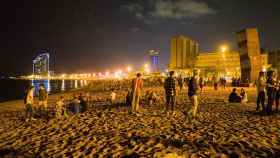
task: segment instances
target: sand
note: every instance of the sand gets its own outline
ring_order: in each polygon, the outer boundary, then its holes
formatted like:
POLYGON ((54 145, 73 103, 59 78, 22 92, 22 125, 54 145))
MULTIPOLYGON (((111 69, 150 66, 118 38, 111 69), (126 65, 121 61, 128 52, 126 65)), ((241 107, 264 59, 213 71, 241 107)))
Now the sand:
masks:
MULTIPOLYGON (((67 118, 59 119, 52 118, 51 120, 40 119, 30 122, 26 122, 21 118, 22 114, 22 108, 10 108, 13 107, 20 107, 21 101, 14 101, 0 104, 0 155, 4 157, 116 157, 228 157, 279 157, 280 153, 280 115, 276 114, 269 116, 263 116, 255 112, 255 92, 252 88, 248 90, 249 104, 228 104, 226 100, 229 93, 230 89, 215 91, 211 88, 207 88, 200 97, 199 117, 191 123, 185 120, 185 117, 182 111, 191 105, 186 96, 186 89, 178 96, 175 115, 167 115, 163 110, 164 104, 163 99, 164 97, 162 88, 154 88, 162 99, 153 105, 142 105, 141 112, 134 114, 129 113, 129 107, 123 106, 118 108, 114 108, 110 111, 106 110, 108 103, 105 101, 108 96, 108 92, 95 92, 93 95, 104 99, 94 103, 93 107, 89 109, 86 113, 71 116, 67 118)), ((125 92, 119 90, 117 97, 119 98, 118 102, 123 102, 125 92)))

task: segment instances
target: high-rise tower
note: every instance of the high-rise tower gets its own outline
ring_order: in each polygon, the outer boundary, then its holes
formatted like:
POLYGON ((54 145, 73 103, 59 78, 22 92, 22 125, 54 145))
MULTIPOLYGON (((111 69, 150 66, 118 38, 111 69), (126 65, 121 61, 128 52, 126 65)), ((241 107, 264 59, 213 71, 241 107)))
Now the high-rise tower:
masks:
POLYGON ((188 38, 184 36, 180 35, 181 36, 178 36, 171 38, 171 47, 170 56, 169 69, 175 69, 173 70, 180 69, 186 69, 193 68, 195 63, 196 58, 198 55, 199 50, 199 46, 197 42, 188 38))
POLYGON ((240 55, 241 75, 241 79, 243 83, 254 82, 257 78, 259 73, 262 69, 262 59, 260 51, 260 43, 259 39, 258 30, 255 28, 248 28, 237 32, 237 39, 239 50, 240 55))

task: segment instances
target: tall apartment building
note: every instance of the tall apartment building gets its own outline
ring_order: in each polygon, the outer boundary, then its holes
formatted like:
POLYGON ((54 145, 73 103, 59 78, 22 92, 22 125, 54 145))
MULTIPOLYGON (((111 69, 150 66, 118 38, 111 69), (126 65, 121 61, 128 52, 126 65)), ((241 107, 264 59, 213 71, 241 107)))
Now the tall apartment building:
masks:
POLYGON ((180 35, 181 36, 172 37, 171 40, 171 47, 170 56, 169 69, 175 70, 182 69, 189 69, 194 67, 196 58, 198 55, 199 50, 199 46, 198 42, 184 36, 180 35))
POLYGON ((262 59, 261 54, 259 37, 258 30, 255 28, 249 28, 240 31, 236 33, 237 35, 237 39, 240 57, 241 73, 241 78, 242 82, 246 83, 248 82, 252 82, 256 80, 260 71, 261 71, 263 66, 262 63, 262 59))

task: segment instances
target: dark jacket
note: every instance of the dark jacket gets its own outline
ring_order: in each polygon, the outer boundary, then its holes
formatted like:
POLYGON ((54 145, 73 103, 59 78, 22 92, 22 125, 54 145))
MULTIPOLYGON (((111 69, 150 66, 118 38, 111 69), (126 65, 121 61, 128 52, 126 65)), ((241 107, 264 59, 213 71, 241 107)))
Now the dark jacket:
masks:
POLYGON ((167 79, 166 77, 164 84, 164 88, 166 92, 166 95, 170 96, 174 96, 176 93, 176 82, 174 78, 170 77, 168 77, 167 79))
POLYGON ((194 78, 196 77, 192 77, 189 82, 188 85, 188 96, 190 97, 194 95, 197 95, 199 89, 198 80, 194 78))
POLYGON ((240 103, 241 101, 241 97, 239 96, 238 95, 236 92, 232 92, 229 96, 229 100, 227 100, 231 103, 240 103))

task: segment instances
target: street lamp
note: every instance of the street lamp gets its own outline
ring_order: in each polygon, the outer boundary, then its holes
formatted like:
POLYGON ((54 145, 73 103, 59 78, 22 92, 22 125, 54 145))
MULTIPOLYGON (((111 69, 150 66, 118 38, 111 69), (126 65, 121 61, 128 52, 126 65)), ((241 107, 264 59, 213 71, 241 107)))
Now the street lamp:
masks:
POLYGON ((133 70, 132 69, 129 65, 127 68, 127 72, 129 73, 133 70))
POLYGON ((226 45, 222 45, 224 46, 221 46, 221 52, 224 53, 227 51, 228 51, 228 47, 226 45))

